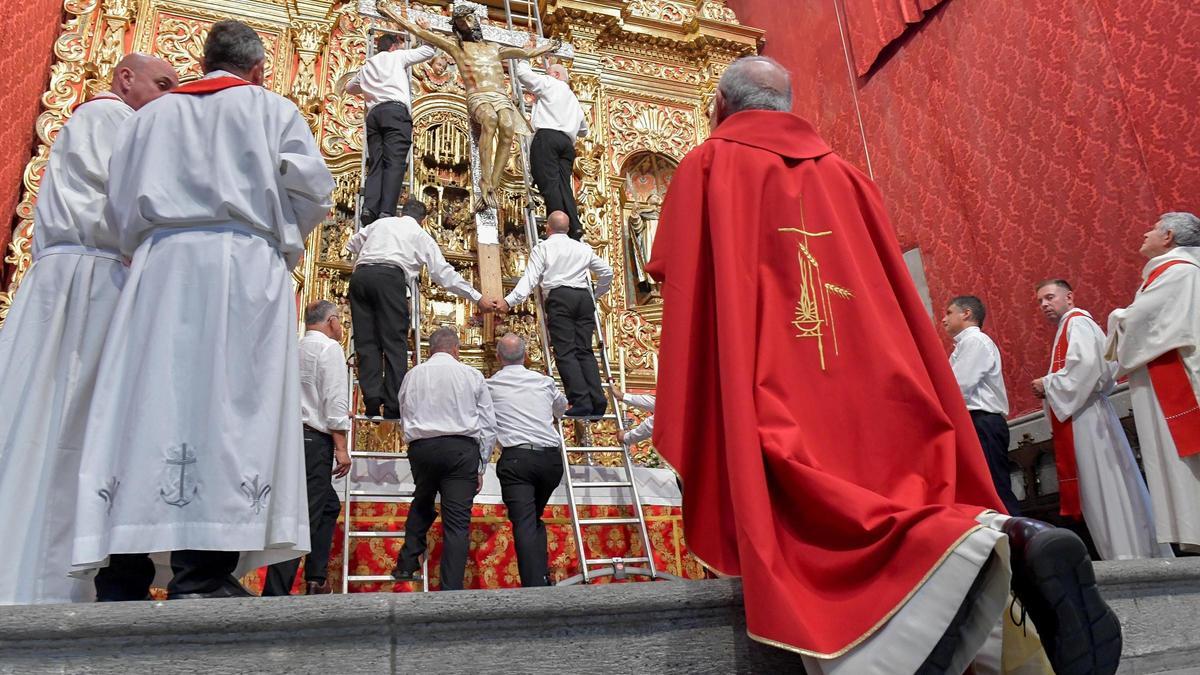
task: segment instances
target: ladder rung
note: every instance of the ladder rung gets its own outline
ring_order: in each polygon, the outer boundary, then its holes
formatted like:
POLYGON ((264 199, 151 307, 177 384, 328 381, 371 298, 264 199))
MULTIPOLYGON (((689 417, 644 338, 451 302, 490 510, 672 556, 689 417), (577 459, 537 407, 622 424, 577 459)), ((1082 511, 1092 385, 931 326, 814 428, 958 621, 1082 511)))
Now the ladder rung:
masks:
MULTIPOLYGON (((615 561, 611 558, 599 558, 595 559, 585 559, 584 564, 589 565, 607 564, 611 565, 615 561)), ((649 559, 645 557, 635 557, 633 558, 622 558, 621 563, 650 563, 649 559)))
POLYGON ((625 481, 599 481, 597 482, 573 482, 571 487, 578 488, 604 488, 631 487, 633 483, 625 481))
POLYGON ((385 459, 389 460, 408 459, 406 451, 405 453, 378 451, 350 451, 350 455, 352 459, 385 459))
POLYGON ((572 452, 589 453, 618 453, 624 451, 621 446, 612 447, 602 446, 566 446, 566 451, 570 453, 572 452))
POLYGON ((636 518, 594 518, 590 519, 578 519, 579 526, 594 526, 607 525, 630 524, 638 524, 641 522, 636 518))
POLYGON ((382 422, 399 422, 399 420, 390 418, 366 416, 368 415, 356 414, 352 416, 352 420, 363 422, 381 423, 382 422))
POLYGON ((349 536, 353 538, 405 538, 405 532, 401 531, 350 531, 349 536))
POLYGON ((422 583, 421 579, 416 579, 400 581, 395 579, 390 575, 351 575, 346 577, 347 581, 352 583, 357 582, 379 582, 402 583, 422 583))
POLYGON ((414 495, 411 491, 407 492, 394 492, 374 490, 349 490, 349 497, 385 497, 394 498, 398 497, 405 498, 410 498, 414 495))

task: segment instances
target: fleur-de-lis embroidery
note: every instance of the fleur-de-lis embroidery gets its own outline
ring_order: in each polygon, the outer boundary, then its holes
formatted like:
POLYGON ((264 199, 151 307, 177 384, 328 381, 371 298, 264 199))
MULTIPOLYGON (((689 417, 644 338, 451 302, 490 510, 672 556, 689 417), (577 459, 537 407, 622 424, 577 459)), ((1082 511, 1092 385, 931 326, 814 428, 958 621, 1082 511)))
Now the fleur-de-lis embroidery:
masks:
POLYGON ((265 505, 265 501, 271 490, 270 484, 262 484, 260 487, 260 475, 256 474, 252 480, 248 481, 243 481, 240 486, 242 491, 250 501, 250 507, 254 510, 256 514, 259 514, 265 505))
POLYGON ((96 492, 106 504, 106 513, 111 514, 111 513, 120 484, 120 482, 114 475, 104 486, 96 492))

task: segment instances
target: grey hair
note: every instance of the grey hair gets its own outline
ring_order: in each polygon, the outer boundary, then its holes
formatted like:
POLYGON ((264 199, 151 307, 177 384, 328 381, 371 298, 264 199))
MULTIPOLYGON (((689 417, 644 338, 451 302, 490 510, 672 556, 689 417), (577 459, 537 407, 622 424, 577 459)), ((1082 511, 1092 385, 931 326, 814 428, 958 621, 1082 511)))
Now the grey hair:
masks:
POLYGON ((526 341, 519 336, 513 333, 508 333, 498 340, 496 344, 497 355, 502 363, 506 365, 518 365, 524 363, 526 355, 526 341))
POLYGON ((265 59, 265 51, 261 38, 252 28, 239 21, 228 19, 213 24, 206 39, 204 49, 204 60, 206 72, 231 69, 242 72, 248 72, 265 59))
POLYGON ((338 307, 333 303, 327 300, 319 300, 311 303, 305 308, 305 313, 304 317, 306 326, 310 326, 319 324, 327 320, 333 315, 338 312, 338 307))
POLYGON ((1161 231, 1173 233, 1175 244, 1179 246, 1200 246, 1200 218, 1189 212, 1168 212, 1161 215, 1156 227, 1161 231))
POLYGON ((458 333, 456 329, 448 326, 444 326, 435 330, 429 337, 429 349, 431 353, 445 352, 449 352, 461 345, 458 333))
POLYGON ((746 110, 790 111, 792 107, 792 95, 790 75, 784 67, 772 58, 763 56, 745 56, 736 60, 726 69, 719 82, 718 88, 730 114, 746 110), (755 64, 767 64, 779 69, 784 78, 784 88, 779 90, 756 75, 753 70, 755 64))

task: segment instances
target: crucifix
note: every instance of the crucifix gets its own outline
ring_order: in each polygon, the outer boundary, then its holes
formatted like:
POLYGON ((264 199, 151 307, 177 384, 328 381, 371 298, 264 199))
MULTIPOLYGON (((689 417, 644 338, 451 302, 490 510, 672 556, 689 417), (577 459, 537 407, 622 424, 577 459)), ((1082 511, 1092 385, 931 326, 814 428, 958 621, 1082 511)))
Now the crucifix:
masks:
MULTIPOLYGON (((480 23, 487 17, 487 6, 471 2, 459 2, 454 5, 451 17, 399 8, 385 1, 376 6, 374 0, 361 0, 360 13, 386 17, 414 36, 444 51, 455 60, 465 88, 468 116, 472 123, 471 165, 481 291, 486 297, 497 298, 503 296, 497 210, 499 203, 497 189, 511 153, 514 134, 532 134, 528 122, 514 103, 506 86, 502 62, 506 60, 531 59, 553 52, 569 59, 574 51, 559 41, 542 39, 535 48, 527 50, 522 47, 529 42, 529 33, 517 30, 508 30, 480 23), (428 31, 414 21, 418 13, 429 21, 428 31)), ((493 321, 490 315, 485 317, 485 335, 491 336, 493 321)))

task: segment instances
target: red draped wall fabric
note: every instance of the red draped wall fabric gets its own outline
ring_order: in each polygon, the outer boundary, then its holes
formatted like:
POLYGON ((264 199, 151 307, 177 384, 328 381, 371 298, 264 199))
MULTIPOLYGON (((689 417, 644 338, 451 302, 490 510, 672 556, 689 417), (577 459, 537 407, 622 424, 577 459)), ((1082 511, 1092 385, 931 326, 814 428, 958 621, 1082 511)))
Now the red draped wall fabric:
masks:
POLYGON ((945 0, 843 0, 856 71, 860 75, 866 75, 883 49, 903 33, 909 24, 916 24, 922 20, 926 12, 945 0))
POLYGON ((745 24, 767 27, 765 52, 793 69, 797 112, 811 120, 838 152, 865 169, 867 152, 904 247, 920 246, 935 307, 956 294, 975 293, 989 306, 987 327, 1002 350, 1013 415, 1039 408, 1027 385, 1048 368, 1053 332, 1033 306, 1031 285, 1048 276, 1065 276, 1077 286, 1077 301, 1104 325, 1108 312, 1132 299, 1144 260, 1136 253, 1143 233, 1164 210, 1200 211, 1200 46, 1200 5, 1169 0, 945 0, 883 49, 865 77, 857 76, 863 22, 876 21, 886 6, 938 4, 876 0, 874 13, 866 0, 727 0, 745 24))
POLYGON ((8 274, 3 262, 14 221, 14 212, 22 191, 22 172, 32 154, 34 139, 34 122, 39 111, 39 96, 46 89, 52 56, 52 44, 58 33, 62 16, 62 0, 26 0, 6 4, 0 23, 0 106, 6 122, 0 126, 0 281, 7 281, 8 274))

